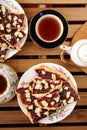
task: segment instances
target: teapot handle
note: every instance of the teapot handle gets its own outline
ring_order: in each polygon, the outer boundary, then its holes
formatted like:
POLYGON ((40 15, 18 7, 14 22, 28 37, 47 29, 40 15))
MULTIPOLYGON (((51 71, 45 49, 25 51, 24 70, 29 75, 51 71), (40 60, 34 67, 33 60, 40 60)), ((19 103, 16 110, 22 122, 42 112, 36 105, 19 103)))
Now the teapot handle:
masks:
POLYGON ((71 46, 61 45, 60 44, 60 49, 64 50, 66 53, 70 54, 71 53, 71 49, 72 47, 71 46))
POLYGON ((77 66, 69 59, 65 59, 64 55, 65 57, 65 51, 63 50, 60 54, 60 58, 63 63, 68 64, 75 66, 77 66))

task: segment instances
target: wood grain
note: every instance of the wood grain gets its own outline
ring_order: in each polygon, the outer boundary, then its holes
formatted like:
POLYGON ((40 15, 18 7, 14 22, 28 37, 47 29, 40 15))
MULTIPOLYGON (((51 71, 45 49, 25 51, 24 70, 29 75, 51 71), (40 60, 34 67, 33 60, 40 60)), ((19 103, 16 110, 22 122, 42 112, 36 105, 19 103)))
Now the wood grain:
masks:
POLYGON ((87 126, 79 126, 81 127, 77 126, 71 126, 73 127, 69 126, 63 126, 49 127, 44 127, 46 126, 42 127, 28 127, 24 126, 26 127, 22 127, 16 128, 18 127, 14 128, 13 127, 7 128, 1 128, 0 130, 41 130, 39 129, 44 130, 49 130, 47 129, 54 130, 59 130, 57 129, 61 130, 65 130, 63 129, 70 130, 83 130, 81 129, 87 130, 87 126))
MULTIPOLYGON (((70 130, 83 130, 81 129, 87 130, 87 74, 85 74, 82 70, 77 67, 62 63, 60 59, 60 55, 61 51, 59 47, 59 46, 55 48, 51 49, 46 49, 39 46, 34 42, 31 40, 29 34, 28 37, 21 51, 9 59, 5 61, 5 64, 7 64, 14 68, 18 75, 20 80, 22 74, 27 70, 34 65, 45 62, 50 62, 58 64, 64 66, 67 70, 71 72, 74 77, 76 81, 77 85, 79 91, 80 99, 77 103, 75 108, 71 114, 65 119, 61 121, 54 124, 48 125, 41 124, 33 125, 30 123, 28 119, 23 113, 20 109, 19 105, 18 105, 16 96, 9 102, 8 102, 4 104, 0 104, 0 130, 45 130, 43 129, 48 130, 48 129, 53 130, 65 130, 63 129, 70 130)), ((61 13, 65 18, 68 24, 68 34, 66 39, 63 43, 63 44, 70 45, 72 39, 77 32, 87 20, 87 14, 86 16, 87 8, 87 0, 54 0, 56 1, 50 0, 23 0, 17 0, 18 2, 23 8, 28 19, 29 24, 30 22, 30 21, 35 14, 45 9, 52 9, 57 11, 61 13)), ((68 55, 65 56, 68 58, 68 55)))
POLYGON ((31 0, 33 1, 27 0, 16 0, 20 3, 24 3, 35 4, 50 4, 48 3, 53 4, 87 4, 87 1, 85 0, 72 0, 74 1, 70 0, 68 1, 66 0, 54 0, 56 1, 50 0, 45 1, 47 0, 31 0))

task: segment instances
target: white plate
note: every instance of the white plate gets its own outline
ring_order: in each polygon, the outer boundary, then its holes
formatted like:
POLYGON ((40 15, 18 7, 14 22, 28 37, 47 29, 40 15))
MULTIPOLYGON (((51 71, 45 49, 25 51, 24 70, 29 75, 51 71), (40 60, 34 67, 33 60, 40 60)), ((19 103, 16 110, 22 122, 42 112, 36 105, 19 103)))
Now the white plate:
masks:
MULTIPOLYGON (((21 13, 25 14, 25 13, 22 7, 14 0, 0 0, 0 4, 4 5, 6 7, 12 11, 13 12, 21 13)), ((21 48, 24 44, 26 40, 28 33, 28 21, 26 15, 25 16, 25 28, 23 30, 26 35, 23 39, 19 44, 19 45, 21 48)), ((19 51, 15 49, 9 49, 8 51, 5 59, 7 59, 11 57, 17 53, 19 51)))
POLYGON ((14 69, 7 65, 2 63, 0 63, 0 75, 3 75, 6 79, 8 82, 8 88, 6 89, 4 93, 0 94, 0 104, 10 101, 15 95, 15 91, 17 87, 18 83, 18 78, 17 74, 14 69))
MULTIPOLYGON (((26 71, 21 78, 19 82, 18 87, 19 88, 25 84, 25 83, 29 82, 33 79, 34 79, 36 75, 35 68, 37 68, 39 66, 44 65, 49 67, 55 70, 55 69, 60 71, 66 74, 69 79, 70 77, 70 79, 75 87, 77 91, 77 86, 76 82, 74 78, 68 70, 67 70, 63 67, 59 65, 52 63, 42 63, 40 64, 35 65, 26 71)), ((58 113, 55 113, 50 116, 43 119, 39 121, 39 123, 46 124, 50 124, 58 122, 62 120, 68 116, 73 110, 76 104, 76 102, 75 102, 71 104, 70 104, 65 107, 64 107, 61 109, 56 112, 58 113)), ((26 110, 23 106, 21 101, 17 96, 18 102, 18 103, 21 109, 24 113, 27 117, 27 113, 26 110)))

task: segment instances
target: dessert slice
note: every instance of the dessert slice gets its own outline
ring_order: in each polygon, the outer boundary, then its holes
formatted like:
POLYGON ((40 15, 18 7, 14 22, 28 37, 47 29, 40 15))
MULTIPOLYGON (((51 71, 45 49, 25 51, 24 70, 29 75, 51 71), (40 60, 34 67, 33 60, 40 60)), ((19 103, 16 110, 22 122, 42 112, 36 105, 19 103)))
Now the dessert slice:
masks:
POLYGON ((55 70, 43 65, 42 65, 37 68, 35 70, 39 78, 40 77, 43 79, 56 80, 67 80, 67 76, 63 73, 58 71, 59 70, 55 70))
POLYGON ((0 36, 4 34, 5 34, 5 28, 3 24, 1 22, 0 25, 0 36))
POLYGON ((11 48, 16 48, 17 50, 21 50, 19 44, 20 41, 25 37, 25 33, 23 31, 14 29, 13 31, 12 29, 10 33, 3 34, 2 37, 3 40, 6 41, 11 48))
POLYGON ((7 42, 10 48, 18 48, 19 51, 20 49, 18 42, 17 44, 17 39, 13 36, 11 35, 13 34, 4 34, 2 37, 3 40, 7 42))
POLYGON ((34 101, 35 105, 41 108, 49 110, 55 110, 61 108, 62 106, 59 93, 59 90, 55 90, 55 91, 49 94, 47 94, 47 95, 42 97, 35 100, 34 101))
POLYGON ((4 61, 6 57, 7 52, 9 48, 7 43, 2 39, 1 38, 0 36, 0 62, 4 62, 4 61))
POLYGON ((33 123, 39 123, 37 122, 44 118, 57 111, 53 110, 51 110, 49 111, 45 109, 40 109, 42 108, 36 107, 34 104, 27 107, 27 117, 28 115, 29 119, 31 122, 31 123, 35 124, 33 123))
POLYGON ((4 19, 6 15, 9 11, 5 6, 0 4, 0 22, 4 20, 2 19, 4 19))
POLYGON ((25 15, 23 14, 15 13, 9 12, 11 13, 7 13, 4 20, 3 21, 4 26, 9 29, 11 28, 12 29, 23 29, 25 27, 24 23, 25 25, 24 20, 25 22, 25 15))
POLYGON ((80 98, 76 90, 72 84, 70 80, 68 81, 63 82, 61 89, 59 91, 61 101, 63 105, 63 106, 67 106, 66 105, 74 102, 79 100, 80 98))
POLYGON ((24 107, 28 107, 27 106, 32 104, 34 99, 35 99, 31 94, 31 90, 32 86, 31 88, 33 82, 31 81, 30 83, 26 83, 23 87, 17 89, 16 92, 16 93, 18 97, 21 101, 24 106, 24 107))
POLYGON ((62 85, 62 81, 61 80, 53 81, 49 80, 51 81, 45 79, 37 78, 35 78, 33 82, 32 95, 37 98, 45 96, 45 95, 50 93, 57 89, 60 89, 62 85))

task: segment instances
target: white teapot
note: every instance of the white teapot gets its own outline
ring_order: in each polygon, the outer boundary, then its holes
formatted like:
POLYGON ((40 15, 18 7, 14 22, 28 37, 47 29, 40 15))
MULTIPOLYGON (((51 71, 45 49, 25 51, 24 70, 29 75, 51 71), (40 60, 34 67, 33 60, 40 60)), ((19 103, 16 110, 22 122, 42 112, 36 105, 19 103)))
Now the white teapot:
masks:
POLYGON ((78 41, 72 46, 60 45, 60 48, 64 50, 64 51, 70 55, 71 59, 75 64, 83 67, 87 67, 87 39, 83 39, 78 41))

